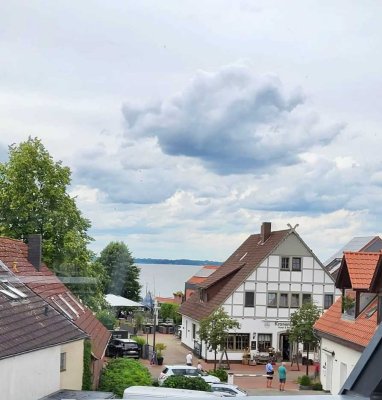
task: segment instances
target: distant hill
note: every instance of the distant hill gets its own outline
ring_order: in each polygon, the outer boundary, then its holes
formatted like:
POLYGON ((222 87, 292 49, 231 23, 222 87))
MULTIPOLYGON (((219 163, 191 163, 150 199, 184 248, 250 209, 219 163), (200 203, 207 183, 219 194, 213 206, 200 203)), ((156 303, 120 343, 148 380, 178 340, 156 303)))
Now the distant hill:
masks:
POLYGON ((173 260, 167 259, 163 259, 141 258, 135 258, 135 263, 146 264, 168 264, 189 265, 216 265, 218 266, 222 264, 221 262, 206 260, 199 260, 179 259, 173 260))

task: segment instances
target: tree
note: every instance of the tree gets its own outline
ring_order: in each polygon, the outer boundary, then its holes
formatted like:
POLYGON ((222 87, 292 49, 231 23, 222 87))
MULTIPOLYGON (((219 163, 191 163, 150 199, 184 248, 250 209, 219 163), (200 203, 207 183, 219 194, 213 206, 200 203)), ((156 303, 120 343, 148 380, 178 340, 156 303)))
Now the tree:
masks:
POLYGON ((134 263, 133 258, 125 243, 121 242, 110 242, 102 251, 98 260, 105 270, 107 278, 104 288, 105 293, 110 293, 123 296, 135 301, 140 301, 140 291, 141 287, 139 283, 139 278, 140 270, 134 263))
POLYGON ((318 344, 318 338, 314 334, 313 328, 314 324, 321 315, 321 309, 313 303, 309 302, 304 304, 297 310, 291 315, 290 320, 291 325, 290 330, 290 340, 297 342, 297 348, 299 343, 303 343, 307 348, 307 352, 306 375, 308 375, 309 365, 309 350, 312 345, 312 348, 318 344))
POLYGON ((160 308, 159 313, 160 318, 164 319, 171 319, 177 324, 181 322, 181 317, 179 313, 178 312, 179 308, 179 304, 169 303, 162 303, 160 308))
POLYGON ((227 340, 230 330, 234 329, 239 328, 239 323, 235 320, 229 317, 222 307, 221 307, 216 310, 209 316, 205 318, 200 321, 200 328, 198 332, 200 339, 206 343, 207 347, 214 351, 214 370, 216 370, 216 355, 218 348, 225 351, 226 347, 227 340))
POLYGON ((27 141, 9 146, 9 158, 7 162, 0 164, 0 235, 26 240, 28 234, 42 234, 42 260, 60 276, 92 277, 96 279, 96 285, 89 285, 85 288, 78 285, 69 285, 74 292, 87 303, 98 303, 95 298, 100 299, 97 281, 100 271, 93 262, 94 255, 86 247, 92 239, 88 236, 87 231, 90 227, 90 221, 83 217, 73 198, 66 192, 71 181, 71 173, 69 168, 62 165, 61 161, 55 162, 38 138, 29 137, 27 141))

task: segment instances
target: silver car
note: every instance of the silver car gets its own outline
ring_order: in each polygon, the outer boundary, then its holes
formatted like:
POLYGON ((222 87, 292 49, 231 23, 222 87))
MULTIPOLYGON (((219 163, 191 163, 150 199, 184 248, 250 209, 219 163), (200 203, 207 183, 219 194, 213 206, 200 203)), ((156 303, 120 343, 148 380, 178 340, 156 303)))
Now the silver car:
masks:
POLYGON ((212 375, 207 374, 206 372, 202 371, 195 367, 182 365, 169 365, 164 368, 161 373, 158 379, 159 386, 163 385, 163 382, 170 376, 175 375, 179 376, 196 377, 200 377, 208 383, 219 383, 220 379, 212 375))
POLYGON ((232 384, 224 383, 211 383, 211 388, 214 393, 218 393, 224 395, 222 396, 231 397, 239 397, 248 396, 247 392, 236 385, 232 384))

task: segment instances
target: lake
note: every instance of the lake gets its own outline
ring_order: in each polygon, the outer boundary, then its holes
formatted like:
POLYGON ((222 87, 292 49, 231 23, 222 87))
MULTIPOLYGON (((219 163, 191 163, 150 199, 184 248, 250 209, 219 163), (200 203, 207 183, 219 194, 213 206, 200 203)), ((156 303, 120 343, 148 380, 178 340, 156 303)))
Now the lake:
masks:
POLYGON ((199 265, 187 265, 165 264, 143 264, 137 263, 141 271, 140 274, 141 296, 144 297, 147 291, 149 291, 156 296, 167 297, 173 297, 173 292, 182 291, 184 294, 185 286, 185 282, 203 267, 199 265))

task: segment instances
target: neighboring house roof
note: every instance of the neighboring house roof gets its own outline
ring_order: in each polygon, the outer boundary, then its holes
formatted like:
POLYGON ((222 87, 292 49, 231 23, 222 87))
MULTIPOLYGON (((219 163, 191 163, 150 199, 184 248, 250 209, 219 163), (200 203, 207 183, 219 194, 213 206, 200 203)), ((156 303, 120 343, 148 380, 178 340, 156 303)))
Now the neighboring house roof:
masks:
POLYGON ((201 301, 197 292, 193 293, 189 299, 181 305, 179 312, 197 321, 208 316, 222 304, 229 296, 278 245, 290 234, 295 231, 292 229, 283 230, 270 232, 269 236, 264 242, 262 239, 262 234, 256 234, 249 236, 231 256, 211 275, 206 280, 200 284, 200 287, 207 290, 207 301, 201 301))
POLYGON ((364 237, 354 237, 338 251, 329 258, 324 264, 326 268, 333 277, 336 278, 338 273, 342 258, 345 251, 355 252, 362 251, 372 252, 376 252, 382 249, 382 239, 378 236, 368 236, 364 237))
POLYGON ((83 330, 80 329, 20 281, 9 269, 4 263, 0 262, 0 277, 1 281, 0 300, 1 317, 0 322, 0 359, 9 357, 13 357, 25 353, 84 339, 88 337, 83 330))
POLYGON ((98 319, 94 316, 92 311, 80 302, 49 268, 42 264, 38 272, 28 260, 28 248, 26 244, 19 240, 0 237, 0 258, 15 274, 24 283, 39 296, 40 296, 59 312, 67 317, 78 327, 84 331, 90 336, 92 344, 92 353, 95 358, 100 359, 103 357, 111 334, 98 319))
POLYGON ((205 281, 209 276, 217 270, 220 266, 214 265, 206 265, 201 268, 198 272, 189 279, 188 278, 187 283, 192 284, 200 284, 200 283, 205 281))
MULTIPOLYGON (((350 344, 360 352, 369 343, 377 327, 377 313, 376 311, 377 299, 373 300, 362 312, 355 320, 342 319, 342 299, 340 296, 335 303, 321 316, 315 324, 314 327, 320 336, 323 336, 346 345, 350 344)), ((351 296, 353 294, 349 293, 347 294, 351 296)))
POLYGON ((350 281, 350 287, 355 290, 360 290, 362 289, 367 290, 369 289, 378 264, 381 257, 381 253, 361 252, 345 252, 343 258, 339 272, 337 282, 341 280, 344 274, 346 274, 350 281))

